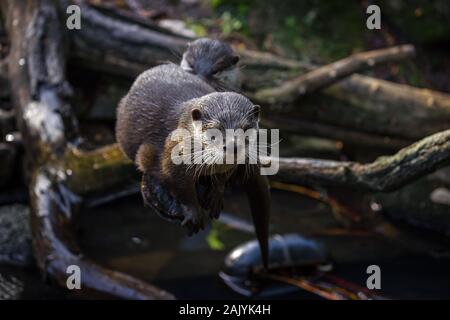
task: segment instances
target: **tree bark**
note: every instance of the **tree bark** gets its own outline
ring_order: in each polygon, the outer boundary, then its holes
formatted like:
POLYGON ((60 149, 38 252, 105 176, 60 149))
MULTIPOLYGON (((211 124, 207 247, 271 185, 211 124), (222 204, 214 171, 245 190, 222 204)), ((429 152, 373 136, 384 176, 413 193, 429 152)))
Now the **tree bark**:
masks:
POLYGON ((371 163, 365 164, 324 160, 287 158, 280 158, 280 169, 275 179, 293 183, 305 183, 322 186, 336 186, 367 191, 388 192, 395 190, 450 163, 450 130, 446 130, 423 139, 401 150, 394 155, 381 157, 371 163))
POLYGON ((67 100, 71 92, 70 86, 65 79, 65 51, 62 31, 54 0, 36 0, 20 1, 6 0, 1 2, 1 7, 11 42, 9 57, 9 77, 12 89, 12 96, 21 133, 23 137, 30 176, 29 186, 33 241, 33 245, 37 262, 42 272, 58 282, 61 286, 65 287, 68 275, 66 271, 68 266, 73 265, 80 267, 82 274, 81 280, 82 292, 95 292, 118 297, 133 299, 171 299, 172 295, 141 281, 120 273, 109 270, 97 265, 82 255, 76 244, 75 238, 70 227, 78 198, 67 187, 67 178, 72 172, 60 167, 61 162, 69 147, 71 138, 76 136, 76 125, 67 100))

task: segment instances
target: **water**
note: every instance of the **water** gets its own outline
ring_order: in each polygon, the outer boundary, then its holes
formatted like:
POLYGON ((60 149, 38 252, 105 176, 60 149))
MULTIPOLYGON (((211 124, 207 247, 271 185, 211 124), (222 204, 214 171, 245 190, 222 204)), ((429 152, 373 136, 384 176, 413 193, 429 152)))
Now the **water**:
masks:
MULTIPOLYGON (((217 222, 207 230, 189 238, 178 225, 161 220, 150 209, 142 207, 140 196, 132 196, 92 210, 83 215, 80 221, 80 239, 82 247, 88 256, 111 268, 125 272, 158 285, 174 293, 178 298, 203 299, 241 298, 223 284, 217 275, 226 254, 237 245, 254 237, 244 226, 242 231, 217 222), (215 251, 214 247, 223 247, 215 251)), ((450 277, 447 271, 450 266, 450 255, 448 251, 448 238, 432 238, 404 227, 386 232, 386 236, 375 233, 351 232, 346 234, 331 214, 329 208, 310 199, 285 192, 273 191, 274 209, 272 233, 298 232, 323 243, 328 250, 335 265, 335 274, 364 287, 367 279, 366 268, 372 264, 380 265, 382 273, 382 291, 386 296, 394 298, 450 298, 450 292, 444 283, 449 283, 450 277)), ((250 217, 244 195, 235 194, 227 197, 226 212, 234 213, 237 218, 249 221, 250 217)), ((310 294, 297 291, 286 296, 280 295, 279 298, 311 298, 310 294)), ((380 227, 387 229, 386 222, 381 222, 380 227)))
MULTIPOLYGON (((238 244, 254 238, 245 224, 241 230, 217 222, 207 230, 189 238, 178 225, 164 221, 149 209, 143 207, 140 195, 131 196, 85 211, 79 218, 77 232, 80 244, 86 255, 101 264, 148 281, 174 293, 178 298, 201 299, 214 299, 243 298, 232 291, 222 283, 217 274, 221 268, 225 255, 238 244)), ((383 222, 377 227, 388 230, 384 234, 368 232, 348 232, 336 222, 328 207, 310 199, 287 192, 273 191, 274 208, 272 233, 298 232, 323 243, 334 262, 334 274, 364 287, 367 279, 366 268, 373 263, 380 266, 382 275, 381 282, 383 295, 393 298, 450 298, 450 291, 446 284, 450 283, 450 255, 447 238, 438 238, 403 227, 397 228, 383 222)), ((61 299, 72 298, 65 291, 45 283, 35 267, 22 268, 0 264, 0 297, 6 299, 61 299)), ((250 220, 245 197, 239 194, 227 195, 226 210, 242 220, 250 220)), ((274 298, 312 299, 317 297, 299 290, 288 293, 282 293, 274 298)))

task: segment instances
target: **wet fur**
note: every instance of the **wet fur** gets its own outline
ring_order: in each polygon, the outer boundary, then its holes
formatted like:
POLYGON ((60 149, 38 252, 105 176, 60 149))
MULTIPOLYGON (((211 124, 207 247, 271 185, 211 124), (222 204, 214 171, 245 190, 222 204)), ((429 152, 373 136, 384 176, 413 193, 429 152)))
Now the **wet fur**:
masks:
POLYGON ((241 79, 239 69, 236 67, 239 60, 238 54, 234 51, 230 45, 225 42, 218 40, 206 38, 201 38, 189 43, 188 47, 182 58, 180 66, 186 71, 191 73, 197 75, 214 87, 217 91, 238 91, 241 85, 241 79))
MULTIPOLYGON (((127 94, 120 102, 117 113, 116 136, 121 149, 132 160, 143 173, 142 192, 145 202, 153 206, 159 212, 170 211, 169 215, 179 218, 194 233, 204 226, 208 209, 211 217, 217 218, 221 210, 225 183, 231 178, 229 174, 218 174, 215 181, 207 181, 204 193, 198 194, 198 178, 190 174, 185 165, 174 165, 170 158, 171 152, 176 142, 170 141, 169 136, 172 131, 178 128, 190 129, 192 124, 192 110, 199 107, 202 111, 202 122, 214 121, 225 128, 234 128, 242 126, 254 106, 248 99, 239 94, 231 92, 215 92, 214 88, 198 77, 185 71, 181 67, 171 64, 166 64, 147 70, 138 77, 127 94), (166 195, 165 189, 170 191, 170 196, 166 195), (163 206, 170 202, 169 208, 163 206), (176 202, 170 201, 171 196, 176 202)), ((260 243, 265 266, 267 261, 268 219, 270 212, 270 196, 266 179, 247 166, 240 165, 237 177, 249 176, 241 181, 248 195, 258 238, 260 243)))

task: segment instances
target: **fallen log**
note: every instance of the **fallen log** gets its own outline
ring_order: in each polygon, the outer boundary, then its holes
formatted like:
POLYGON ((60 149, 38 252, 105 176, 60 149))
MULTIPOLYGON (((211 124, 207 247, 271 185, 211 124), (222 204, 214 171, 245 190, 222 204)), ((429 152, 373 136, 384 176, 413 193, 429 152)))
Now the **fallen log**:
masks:
POLYGON ((34 251, 38 265, 44 275, 48 276, 62 286, 66 286, 68 265, 77 265, 82 271, 81 284, 82 292, 94 292, 111 296, 132 299, 172 299, 172 295, 149 284, 120 273, 101 267, 82 255, 77 245, 71 227, 72 219, 76 212, 77 197, 65 187, 66 178, 71 172, 60 170, 59 164, 70 144, 71 139, 76 137, 73 115, 66 98, 71 94, 70 86, 65 79, 65 54, 64 41, 55 1, 49 0, 36 0, 20 1, 4 0, 0 5, 11 43, 9 58, 9 76, 17 119, 24 143, 30 178, 29 187, 33 242, 34 251))
POLYGON ((344 114, 342 108, 331 106, 326 113, 318 116, 319 121, 327 121, 334 116, 338 125, 344 126, 348 123, 353 128, 380 134, 385 134, 411 140, 416 140, 450 127, 450 94, 427 89, 415 88, 407 85, 399 84, 356 74, 324 90, 324 94, 331 95, 349 108, 344 114), (351 111, 355 113, 352 121, 347 117, 351 111), (415 128, 410 131, 406 128, 415 128))

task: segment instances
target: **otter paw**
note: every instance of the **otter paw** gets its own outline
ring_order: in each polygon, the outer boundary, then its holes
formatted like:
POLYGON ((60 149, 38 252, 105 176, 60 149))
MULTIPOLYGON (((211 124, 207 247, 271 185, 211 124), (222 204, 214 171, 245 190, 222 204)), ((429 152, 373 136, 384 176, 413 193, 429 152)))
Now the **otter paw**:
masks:
POLYGON ((223 198, 220 196, 216 196, 218 195, 215 196, 208 199, 207 206, 209 211, 209 215, 211 219, 218 219, 223 208, 223 198))
POLYGON ((146 205, 152 208, 157 212, 159 216, 163 218, 171 221, 176 220, 182 220, 183 218, 182 210, 180 204, 171 193, 166 190, 157 179, 148 175, 144 175, 142 181, 141 188, 141 192, 145 205, 146 205))
POLYGON ((189 237, 190 236, 199 232, 199 231, 204 229, 206 225, 206 214, 201 210, 195 210, 191 208, 184 205, 180 205, 181 207, 181 211, 184 216, 184 218, 181 224, 183 226, 187 229, 188 233, 189 237))

